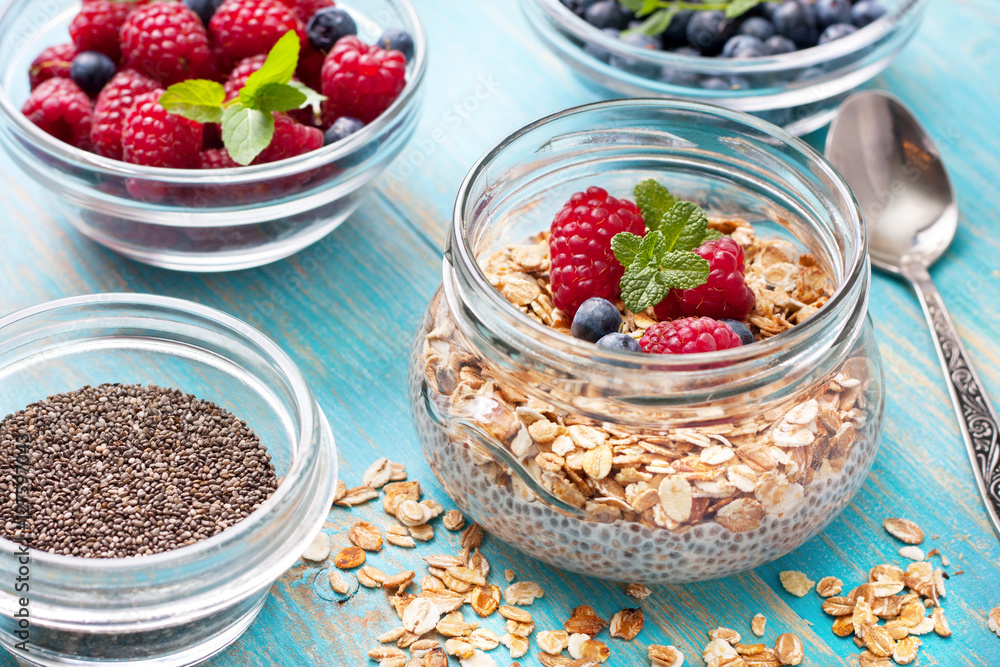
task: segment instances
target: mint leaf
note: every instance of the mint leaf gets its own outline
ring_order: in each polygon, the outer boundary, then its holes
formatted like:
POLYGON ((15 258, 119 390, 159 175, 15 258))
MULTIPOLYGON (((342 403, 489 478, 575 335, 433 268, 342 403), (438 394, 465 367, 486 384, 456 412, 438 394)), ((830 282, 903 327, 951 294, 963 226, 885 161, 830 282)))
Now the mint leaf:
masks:
POLYGON ((670 193, 668 189, 653 179, 648 179, 639 183, 634 189, 634 196, 637 204, 642 212, 644 221, 649 230, 658 230, 663 217, 679 199, 670 193))
POLYGON ((270 51, 263 66, 256 72, 249 77, 240 95, 241 101, 244 100, 244 92, 248 101, 255 99, 257 91, 264 86, 271 83, 289 84, 297 66, 300 49, 300 44, 298 36, 294 30, 290 30, 281 37, 270 51))
POLYGON ((624 7, 634 13, 638 13, 643 7, 647 2, 647 0, 619 0, 619 3, 624 7))
POLYGON ((222 113, 221 107, 226 95, 223 85, 214 81, 199 79, 192 79, 170 86, 159 99, 161 106, 171 113, 202 123, 221 123, 222 113))
MULTIPOLYGON (((651 14, 637 27, 622 32, 623 37, 629 34, 642 34, 651 36, 655 36, 664 32, 678 13, 676 8, 671 7, 664 9, 659 9, 651 14)), ((644 16, 640 12, 637 16, 644 16)))
POLYGON ((615 235, 611 241, 611 247, 614 254, 623 267, 628 268, 639 253, 641 244, 643 237, 627 232, 622 232, 615 235))
POLYGON ((311 106, 315 114, 321 113, 321 104, 329 98, 321 94, 302 83, 297 81, 290 81, 288 85, 294 88, 306 96, 306 101, 302 104, 300 108, 304 108, 307 106, 311 106))
POLYGON ((707 231, 704 238, 703 237, 702 243, 722 238, 724 235, 717 230, 709 228, 707 231))
POLYGON ((240 94, 241 104, 245 107, 267 112, 281 112, 299 108, 307 102, 306 94, 287 84, 277 83, 268 83, 257 89, 251 100, 245 100, 242 90, 240 94))
POLYGON ((680 228, 674 243, 670 245, 670 250, 694 250, 702 244, 708 229, 708 220, 706 212, 699 206, 692 202, 682 201, 673 205, 664 217, 662 226, 673 229, 680 228))
POLYGON ((674 251, 665 255, 660 262, 661 274, 665 277, 665 281, 671 289, 692 289, 706 283, 710 272, 710 266, 705 259, 694 253, 686 251, 674 251))
POLYGON ((243 166, 249 165, 271 142, 274 132, 274 118, 271 112, 266 112, 254 109, 247 109, 238 104, 224 110, 222 121, 222 134, 223 142, 234 161, 243 166))
POLYGON ((735 19, 759 5, 764 0, 734 0, 725 8, 725 16, 729 19, 735 19))
POLYGON ((621 284, 622 299, 628 308, 634 313, 640 313, 662 301, 668 295, 670 288, 666 282, 666 276, 654 266, 643 266, 634 269, 630 268, 622 277, 621 284))
POLYGON ((622 298, 628 308, 635 313, 641 312, 663 300, 671 289, 690 289, 706 282, 709 274, 709 266, 706 260, 689 251, 671 251, 663 234, 659 231, 650 231, 643 239, 627 233, 616 234, 611 243, 616 257, 627 268, 620 283, 622 298))

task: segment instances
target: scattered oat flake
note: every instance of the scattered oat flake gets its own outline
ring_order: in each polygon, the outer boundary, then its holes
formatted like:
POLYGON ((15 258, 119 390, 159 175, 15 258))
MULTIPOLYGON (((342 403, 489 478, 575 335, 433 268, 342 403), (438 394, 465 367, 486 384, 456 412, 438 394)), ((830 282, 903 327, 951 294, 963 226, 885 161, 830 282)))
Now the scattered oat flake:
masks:
POLYGON ((504 576, 507 582, 509 583, 513 582, 516 576, 514 571, 510 569, 504 569, 504 576))
POLYGON ((800 665, 804 658, 804 648, 802 642, 795 634, 789 633, 783 633, 777 637, 774 647, 774 652, 781 665, 800 665))
POLYGON ((329 555, 331 550, 330 539, 326 533, 320 532, 315 536, 310 544, 301 555, 301 559, 314 562, 323 562, 329 555))
POLYGON ((791 571, 783 571, 779 573, 779 578, 783 587, 789 593, 798 597, 804 597, 813 587, 815 582, 811 580, 802 572, 790 570, 791 571))
POLYGON ((993 632, 1000 638, 1000 606, 999 606, 989 610, 987 621, 987 626, 989 630, 993 632))
POLYGON ((924 552, 919 547, 913 546, 905 546, 907 547, 900 548, 898 552, 900 556, 913 561, 923 561, 925 557, 924 552))
POLYGON ((644 600, 652 594, 652 589, 642 584, 632 583, 627 585, 625 591, 627 595, 640 600, 644 600))
POLYGON ((838 577, 829 576, 821 579, 816 585, 817 594, 824 598, 828 598, 839 595, 843 589, 843 582, 838 577))
POLYGON ((754 635, 759 637, 764 635, 767 621, 766 617, 762 614, 758 613, 751 620, 751 629, 754 635))
POLYGON ((476 649, 470 657, 466 658, 460 658, 460 664, 464 667, 496 667, 496 661, 481 650, 476 649))
POLYGON ((651 645, 647 647, 647 653, 654 667, 682 667, 685 658, 682 652, 672 645, 651 645))
POLYGON ((528 581, 523 581, 511 585, 504 591, 504 600, 509 605, 532 605, 535 599, 540 598, 544 596, 544 591, 537 583, 528 581))
POLYGON ((884 529, 892 536, 906 544, 915 545, 922 543, 925 536, 923 531, 917 524, 910 520, 901 518, 887 518, 883 523, 884 529))

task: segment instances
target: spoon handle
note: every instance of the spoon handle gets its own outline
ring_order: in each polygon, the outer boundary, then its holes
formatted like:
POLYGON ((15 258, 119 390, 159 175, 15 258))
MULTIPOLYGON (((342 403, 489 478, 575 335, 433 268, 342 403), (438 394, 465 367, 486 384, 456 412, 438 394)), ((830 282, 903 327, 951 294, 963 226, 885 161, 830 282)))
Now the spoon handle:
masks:
POLYGON ((920 297, 925 315, 930 326, 955 409, 980 491, 995 529, 1000 535, 1000 440, 1000 420, 991 402, 985 393, 941 297, 926 268, 922 265, 908 264, 903 267, 903 274, 911 281, 920 297))

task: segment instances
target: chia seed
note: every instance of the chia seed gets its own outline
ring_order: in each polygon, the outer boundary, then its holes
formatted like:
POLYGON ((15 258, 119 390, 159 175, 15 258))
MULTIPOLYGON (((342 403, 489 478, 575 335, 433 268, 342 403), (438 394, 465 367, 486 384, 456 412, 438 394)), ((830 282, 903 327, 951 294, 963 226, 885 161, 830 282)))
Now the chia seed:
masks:
POLYGON ((243 520, 269 498, 279 484, 269 453, 247 424, 219 406, 175 389, 137 385, 105 384, 51 396, 0 420, 0 488, 6 491, 0 505, 0 536, 50 553, 90 558, 117 558, 155 554, 190 545, 217 534, 243 520), (15 464, 18 444, 23 452, 26 443, 31 456, 28 467, 30 520, 26 532, 16 522, 15 464))

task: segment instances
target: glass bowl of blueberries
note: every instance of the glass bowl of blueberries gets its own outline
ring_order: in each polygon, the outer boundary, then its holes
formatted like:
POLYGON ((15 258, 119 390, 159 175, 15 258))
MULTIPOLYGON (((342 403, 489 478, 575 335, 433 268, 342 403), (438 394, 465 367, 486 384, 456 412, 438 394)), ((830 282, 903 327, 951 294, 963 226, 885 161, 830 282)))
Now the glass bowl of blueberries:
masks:
POLYGON ((54 214, 97 242, 134 260, 170 269, 202 272, 252 268, 287 257, 328 235, 358 208, 378 174, 405 148, 419 119, 427 57, 425 32, 409 0, 284 3, 279 0, 146 0, 126 3, 13 0, 0 8, 0 145, 13 162, 49 193, 54 214))
POLYGON ((800 136, 826 125, 841 100, 882 71, 916 32, 927 0, 521 0, 530 23, 550 48, 577 72, 600 89, 628 96, 659 96, 703 101, 756 115, 800 136))

